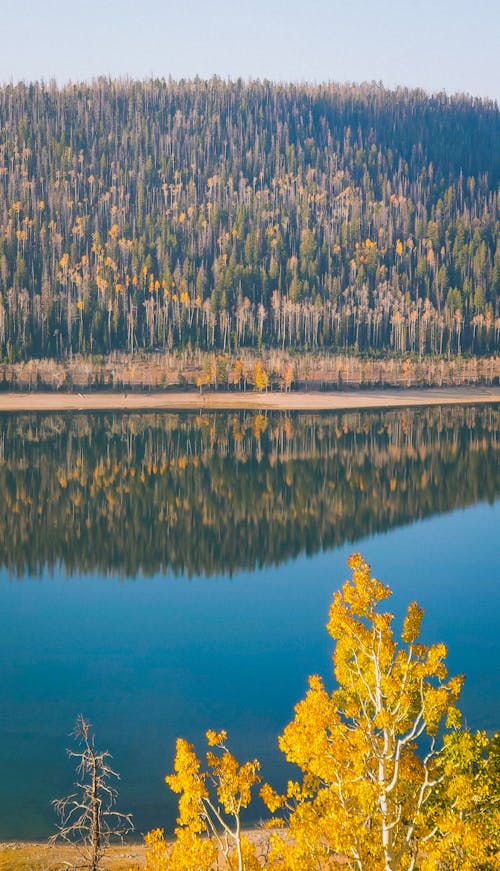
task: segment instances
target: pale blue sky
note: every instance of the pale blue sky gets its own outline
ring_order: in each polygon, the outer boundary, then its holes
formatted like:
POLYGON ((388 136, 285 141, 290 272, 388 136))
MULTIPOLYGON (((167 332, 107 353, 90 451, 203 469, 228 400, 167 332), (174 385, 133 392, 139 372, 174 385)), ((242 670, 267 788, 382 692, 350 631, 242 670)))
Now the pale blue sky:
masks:
POLYGON ((92 79, 97 75, 188 78, 196 75, 302 81, 381 81, 387 86, 401 85, 418 86, 432 91, 463 92, 500 99, 500 0, 308 0, 255 0, 248 2, 233 0, 64 0, 0 0, 0 82, 56 78, 60 82, 92 79))

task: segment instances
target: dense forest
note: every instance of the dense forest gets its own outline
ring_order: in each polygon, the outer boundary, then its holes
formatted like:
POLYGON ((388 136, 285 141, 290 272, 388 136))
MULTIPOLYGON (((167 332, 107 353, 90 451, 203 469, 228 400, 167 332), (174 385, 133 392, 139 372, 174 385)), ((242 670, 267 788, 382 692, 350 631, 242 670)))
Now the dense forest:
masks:
POLYGON ((500 495, 500 411, 496 406, 458 407, 328 414, 235 413, 116 415, 0 415, 0 564, 17 576, 63 566, 68 573, 96 571, 131 576, 167 571, 187 575, 228 573, 282 562, 303 553, 310 554, 427 516, 486 500, 492 502, 500 495))
POLYGON ((30 358, 183 349, 234 352, 243 347, 415 354, 495 354, 500 342, 500 246, 499 242, 500 112, 495 102, 405 90, 389 91, 378 86, 278 85, 267 82, 226 82, 216 78, 209 81, 115 81, 100 79, 89 85, 13 84, 0 88, 0 360, 14 362, 30 358))

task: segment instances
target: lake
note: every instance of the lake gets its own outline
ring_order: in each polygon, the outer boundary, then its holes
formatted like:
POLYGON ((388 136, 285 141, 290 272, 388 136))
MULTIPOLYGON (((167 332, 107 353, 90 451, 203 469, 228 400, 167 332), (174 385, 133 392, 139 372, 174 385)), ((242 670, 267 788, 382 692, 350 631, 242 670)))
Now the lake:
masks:
POLYGON ((69 793, 75 773, 64 752, 77 714, 82 713, 94 723, 98 747, 109 749, 121 775, 119 808, 133 813, 139 832, 158 825, 172 829, 176 804, 162 777, 171 770, 176 736, 186 736, 204 753, 203 735, 207 728, 226 728, 236 756, 261 759, 264 777, 279 787, 288 774, 275 740, 304 694, 308 673, 329 674, 332 643, 324 627, 333 591, 347 578, 346 556, 358 549, 395 593, 389 607, 399 617, 414 597, 425 609, 423 640, 448 644, 450 673, 467 673, 461 706, 468 726, 493 731, 500 726, 500 407, 482 406, 340 413, 66 414, 0 414, 0 662, 0 839, 44 838, 55 830, 50 800, 69 793))

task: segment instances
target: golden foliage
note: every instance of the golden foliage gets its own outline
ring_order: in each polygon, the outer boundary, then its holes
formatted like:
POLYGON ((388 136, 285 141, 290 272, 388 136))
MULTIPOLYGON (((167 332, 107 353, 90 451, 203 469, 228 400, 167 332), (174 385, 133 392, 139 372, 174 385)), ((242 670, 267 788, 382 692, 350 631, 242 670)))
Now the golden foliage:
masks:
POLYGON ((432 738, 443 721, 457 722, 456 702, 461 688, 461 677, 447 680, 446 649, 441 643, 430 647, 417 643, 423 611, 414 602, 409 605, 403 625, 400 647, 392 630, 393 614, 379 612, 378 606, 391 595, 389 588, 371 576, 370 567, 359 554, 353 554, 348 561, 353 577, 334 595, 329 615, 328 631, 336 643, 333 660, 337 688, 329 694, 319 676, 311 676, 306 697, 296 706, 294 718, 278 740, 282 751, 302 772, 302 781, 289 783, 286 794, 278 797, 268 786, 260 794, 273 814, 280 806, 288 812, 289 836, 273 835, 272 857, 278 868, 300 871, 314 866, 326 867, 336 853, 342 855, 348 867, 369 871, 392 871, 412 868, 429 829, 423 812, 437 774, 437 754, 433 741, 425 757, 417 752, 417 740, 426 733, 432 738))
POLYGON ((255 845, 241 835, 241 810, 249 806, 254 786, 260 782, 260 765, 256 759, 240 765, 226 745, 227 732, 208 730, 205 771, 192 746, 182 738, 178 740, 173 774, 165 780, 180 797, 178 823, 173 844, 168 845, 161 830, 148 833, 147 871, 206 871, 215 866, 228 871, 256 871, 263 866, 274 871, 327 871, 338 866, 365 871, 497 871, 500 867, 500 812, 499 807, 500 737, 489 740, 483 731, 474 735, 461 729, 457 705, 463 677, 449 677, 445 663, 446 651, 444 644, 425 645, 419 641, 423 610, 413 601, 407 608, 399 640, 394 634, 392 613, 379 611, 379 605, 391 596, 389 588, 371 575, 370 567, 359 553, 347 560, 353 576, 334 595, 329 614, 328 631, 336 643, 332 661, 337 687, 330 693, 319 675, 311 675, 306 696, 296 705, 294 717, 278 740, 281 751, 300 772, 299 778, 289 781, 282 795, 265 783, 259 794, 271 813, 279 815, 266 822, 267 848, 260 856, 255 845), (437 748, 437 734, 444 731, 442 746, 437 748))
POLYGON ((175 793, 179 794, 179 812, 174 843, 166 843, 163 830, 155 830, 146 836, 148 847, 146 868, 150 871, 209 871, 217 857, 228 871, 252 871, 261 867, 254 847, 241 833, 241 811, 250 804, 253 787, 260 782, 260 764, 256 759, 240 765, 225 744, 227 733, 223 730, 219 732, 208 730, 206 736, 210 749, 206 755, 207 771, 201 771, 201 764, 191 744, 181 738, 177 741, 173 775, 166 776, 165 781, 175 793))

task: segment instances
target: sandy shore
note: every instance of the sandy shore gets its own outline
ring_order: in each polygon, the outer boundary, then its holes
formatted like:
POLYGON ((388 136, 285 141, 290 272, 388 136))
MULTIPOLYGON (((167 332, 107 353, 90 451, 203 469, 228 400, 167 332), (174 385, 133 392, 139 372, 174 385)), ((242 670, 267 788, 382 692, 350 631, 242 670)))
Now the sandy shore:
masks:
POLYGON ((133 393, 0 393, 0 411, 63 411, 67 410, 84 411, 113 410, 124 411, 225 409, 229 410, 246 409, 307 411, 402 407, 432 405, 466 404, 500 402, 500 387, 450 387, 439 388, 392 390, 366 390, 327 393, 321 392, 261 393, 203 393, 193 392, 133 393))

